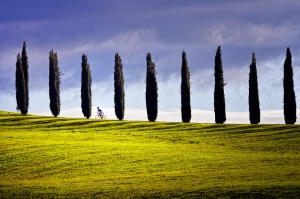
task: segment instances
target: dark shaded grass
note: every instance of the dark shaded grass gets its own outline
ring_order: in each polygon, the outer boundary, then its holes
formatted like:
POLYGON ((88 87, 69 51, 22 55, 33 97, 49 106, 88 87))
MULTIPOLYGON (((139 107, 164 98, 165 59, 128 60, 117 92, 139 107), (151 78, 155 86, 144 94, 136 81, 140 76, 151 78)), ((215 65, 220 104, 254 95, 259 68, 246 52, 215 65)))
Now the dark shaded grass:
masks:
POLYGON ((153 190, 145 191, 145 193, 141 190, 136 190, 132 189, 130 193, 121 191, 103 191, 89 192, 89 190, 83 191, 79 191, 72 193, 59 193, 55 187, 47 187, 47 191, 44 192, 41 190, 37 193, 33 191, 40 187, 25 187, 21 190, 16 188, 12 190, 0 184, 0 198, 67 198, 120 198, 153 199, 157 198, 161 199, 166 198, 189 198, 194 199, 199 198, 216 199, 220 198, 241 199, 276 199, 280 198, 291 199, 300 199, 300 194, 299 187, 290 186, 286 187, 277 186, 273 187, 260 187, 252 188, 248 190, 238 190, 234 188, 225 189, 221 187, 217 187, 209 189, 192 191, 187 191, 187 192, 180 190, 176 192, 161 192, 153 190))

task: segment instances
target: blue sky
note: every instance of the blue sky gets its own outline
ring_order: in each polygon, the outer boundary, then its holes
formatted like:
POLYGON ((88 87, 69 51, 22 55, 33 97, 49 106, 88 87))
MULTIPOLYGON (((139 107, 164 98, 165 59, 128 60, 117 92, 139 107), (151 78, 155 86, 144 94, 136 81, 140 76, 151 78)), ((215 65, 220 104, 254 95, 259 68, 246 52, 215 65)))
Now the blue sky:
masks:
MULTIPOLYGON (((181 54, 183 50, 186 52, 191 74, 191 86, 192 122, 213 122, 214 57, 218 46, 221 44, 225 83, 226 109, 228 113, 227 122, 248 123, 248 76, 252 53, 256 52, 260 101, 262 113, 262 123, 283 123, 283 83, 283 65, 287 46, 291 49, 293 60, 295 91, 297 96, 300 92, 300 2, 296 0, 263 0, 244 1, 230 0, 226 1, 218 0, 209 1, 179 0, 147 1, 129 0, 125 1, 117 0, 91 0, 83 1, 33 0, 23 1, 0 1, 0 110, 15 111, 15 65, 17 53, 21 51, 23 41, 26 41, 29 60, 30 113, 37 114, 51 115, 49 107, 48 84, 49 51, 53 49, 58 55, 60 69, 63 73, 61 87, 61 116, 72 116, 83 117, 80 108, 80 89, 81 57, 82 53, 87 54, 92 71, 93 87, 92 85, 93 106, 101 106, 111 119, 116 118, 113 112, 113 70, 115 53, 119 53, 122 59, 125 79, 125 119, 146 119, 145 91, 146 55, 149 51, 156 65, 159 91, 159 121, 180 121, 180 80, 181 54)), ((298 97, 296 104, 300 104, 298 97)))

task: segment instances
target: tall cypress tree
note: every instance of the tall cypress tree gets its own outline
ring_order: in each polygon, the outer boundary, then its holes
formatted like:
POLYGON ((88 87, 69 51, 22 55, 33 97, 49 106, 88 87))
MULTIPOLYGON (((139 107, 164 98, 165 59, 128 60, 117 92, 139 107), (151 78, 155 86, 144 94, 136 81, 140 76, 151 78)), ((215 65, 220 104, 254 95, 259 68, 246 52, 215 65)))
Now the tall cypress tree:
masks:
POLYGON ((250 123, 252 124, 256 124, 260 123, 260 110, 259 95, 258 86, 257 73, 256 62, 255 53, 252 53, 252 62, 249 67, 250 67, 249 80, 249 113, 250 123))
POLYGON ((215 79, 214 98, 214 104, 215 118, 215 122, 218 123, 223 124, 226 120, 225 100, 224 87, 225 86, 223 74, 222 60, 221 55, 222 57, 221 48, 220 46, 219 46, 216 53, 215 60, 215 68, 214 66, 215 72, 215 79))
POLYGON ((15 82, 16 92, 17 110, 21 111, 21 114, 27 114, 26 103, 26 85, 23 71, 22 64, 22 60, 20 54, 20 52, 17 56, 16 69, 16 77, 15 82))
POLYGON ((52 113, 53 116, 56 117, 59 115, 60 111, 60 73, 58 65, 58 62, 57 53, 54 53, 52 49, 49 54, 49 91, 50 105, 50 109, 52 113))
POLYGON ((123 67, 121 57, 116 52, 115 57, 114 76, 114 94, 115 110, 115 114, 119 120, 123 120, 124 118, 125 100, 124 84, 123 67))
POLYGON ((157 119, 158 107, 158 88, 157 84, 156 75, 155 63, 153 61, 152 63, 152 58, 150 53, 147 53, 146 59, 147 63, 146 82, 146 103, 148 119, 150 121, 154 121, 157 119))
POLYGON ((81 85, 81 106, 83 115, 88 119, 90 118, 92 111, 92 99, 91 86, 92 82, 90 66, 88 62, 88 60, 87 55, 82 54, 82 61, 81 66, 82 66, 81 85))
POLYGON ((283 80, 284 94, 284 113, 285 123, 288 124, 293 124, 295 123, 297 118, 296 113, 296 101, 294 88, 293 73, 292 60, 292 56, 289 48, 287 48, 286 54, 286 58, 284 64, 284 76, 283 80))
POLYGON ((182 79, 181 86, 181 107, 182 121, 185 122, 190 122, 191 118, 191 114, 190 95, 190 73, 187 59, 186 54, 183 50, 182 57, 182 62, 181 75, 182 79))
POLYGON ((26 105, 24 110, 25 112, 25 114, 27 114, 29 106, 29 71, 28 73, 29 69, 28 58, 26 50, 26 43, 24 40, 23 44, 22 53, 22 68, 24 76, 25 83, 26 95, 26 105))

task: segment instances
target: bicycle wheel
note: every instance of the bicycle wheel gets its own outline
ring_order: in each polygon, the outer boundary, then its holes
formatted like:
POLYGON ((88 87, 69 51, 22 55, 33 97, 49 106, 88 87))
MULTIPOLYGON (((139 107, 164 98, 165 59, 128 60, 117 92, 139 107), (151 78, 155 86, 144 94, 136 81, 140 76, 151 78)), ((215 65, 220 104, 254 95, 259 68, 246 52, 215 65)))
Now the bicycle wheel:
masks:
POLYGON ((104 115, 103 114, 102 119, 107 119, 107 117, 108 116, 104 115))
POLYGON ((101 117, 97 114, 95 117, 95 119, 99 119, 101 117))

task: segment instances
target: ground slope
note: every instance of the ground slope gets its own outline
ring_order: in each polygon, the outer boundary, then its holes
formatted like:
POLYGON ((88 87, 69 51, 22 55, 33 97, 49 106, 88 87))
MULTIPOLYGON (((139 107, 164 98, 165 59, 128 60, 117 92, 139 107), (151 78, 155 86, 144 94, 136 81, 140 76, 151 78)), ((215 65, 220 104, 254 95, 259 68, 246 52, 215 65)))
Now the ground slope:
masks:
POLYGON ((300 156, 299 151, 300 125, 219 125, 213 124, 119 121, 107 121, 91 119, 79 119, 44 117, 31 115, 23 116, 19 114, 0 111, 0 198, 103 198, 107 197, 122 198, 196 198, 200 197, 209 198, 227 197, 250 198, 299 198, 300 192, 300 156))

